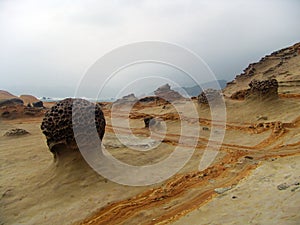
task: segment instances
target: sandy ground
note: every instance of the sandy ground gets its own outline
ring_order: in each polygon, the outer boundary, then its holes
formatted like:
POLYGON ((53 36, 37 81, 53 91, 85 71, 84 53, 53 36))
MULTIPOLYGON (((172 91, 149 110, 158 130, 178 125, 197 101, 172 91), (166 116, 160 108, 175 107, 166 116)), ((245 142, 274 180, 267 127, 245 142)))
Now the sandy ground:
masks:
MULTIPOLYGON (((215 159, 207 169, 199 172, 198 168, 211 132, 211 125, 209 107, 196 107, 200 119, 191 118, 184 122, 178 119, 174 107, 153 106, 136 108, 131 113, 134 119, 130 119, 130 130, 123 126, 124 115, 119 111, 116 128, 126 137, 130 131, 141 137, 149 136, 149 130, 144 128, 143 117, 147 114, 162 118, 167 126, 167 132, 158 146, 152 151, 134 151, 129 147, 137 144, 129 138, 125 144, 117 140, 109 115, 109 110, 105 110, 107 125, 103 143, 108 152, 121 161, 134 165, 142 165, 153 164, 165 159, 176 147, 181 136, 186 136, 187 140, 196 134, 193 129, 198 126, 201 128, 196 147, 190 160, 178 173, 165 181, 149 186, 136 187, 121 185, 108 180, 97 174, 85 163, 80 154, 71 153, 55 164, 40 129, 42 117, 7 120, 0 120, 0 195, 0 224, 173 224, 295 224, 299 224, 299 189, 295 189, 300 181, 299 175, 300 145, 300 103, 294 99, 281 99, 271 102, 245 102, 226 100, 227 109, 226 134, 223 144, 215 159), (29 135, 14 137, 3 136, 4 133, 13 128, 22 128, 28 131, 29 135), (214 189, 231 186, 235 187, 222 194, 217 194, 214 189), (285 182, 291 186, 284 190, 278 190, 277 185, 285 182), (281 121, 281 128, 276 130, 273 125, 277 121, 281 121), (189 128, 190 133, 181 133, 182 127, 189 128), (256 127, 258 123, 263 123, 263 127, 256 127), (260 116, 268 117, 259 121, 260 116)), ((183 150, 191 148, 191 144, 187 141, 181 143, 183 150)), ((179 110, 189 106, 184 103, 178 103, 179 110)), ((184 155, 184 151, 177 156, 179 162, 184 155)))

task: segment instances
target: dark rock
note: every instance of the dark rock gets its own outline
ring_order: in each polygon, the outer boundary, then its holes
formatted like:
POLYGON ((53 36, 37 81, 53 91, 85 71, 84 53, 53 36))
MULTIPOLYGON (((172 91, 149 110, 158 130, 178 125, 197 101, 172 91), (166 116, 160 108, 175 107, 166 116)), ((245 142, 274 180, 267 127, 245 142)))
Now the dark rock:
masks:
POLYGON ((23 100, 22 100, 18 98, 11 98, 13 99, 8 99, 0 100, 0 107, 5 106, 21 105, 25 105, 24 104, 23 100))
POLYGON ((253 160, 253 157, 251 156, 246 156, 243 158, 253 160))
POLYGON ((72 149, 78 149, 75 139, 73 130, 73 126, 79 127, 82 133, 78 135, 81 141, 88 144, 92 142, 90 132, 94 132, 95 126, 99 137, 101 141, 105 131, 106 122, 102 111, 99 105, 90 102, 86 100, 80 99, 75 99, 67 98, 57 103, 47 111, 41 125, 42 132, 46 137, 49 148, 52 153, 56 153, 56 146, 64 145, 72 149), (73 114, 77 116, 72 119, 73 114), (94 116, 94 120, 90 119, 94 116))
POLYGON ((257 80, 252 80, 249 85, 250 87, 248 96, 268 97, 278 97, 278 81, 275 79, 270 79, 268 80, 259 81, 257 80))
POLYGON ((10 116, 10 112, 9 111, 6 111, 2 112, 1 116, 5 118, 6 118, 10 116))
POLYGON ((45 106, 43 106, 43 102, 42 101, 40 101, 32 103, 33 107, 40 107, 40 108, 45 106))
POLYGON ((152 117, 151 116, 144 118, 144 120, 145 128, 149 128, 150 126, 151 121, 155 118, 152 117))

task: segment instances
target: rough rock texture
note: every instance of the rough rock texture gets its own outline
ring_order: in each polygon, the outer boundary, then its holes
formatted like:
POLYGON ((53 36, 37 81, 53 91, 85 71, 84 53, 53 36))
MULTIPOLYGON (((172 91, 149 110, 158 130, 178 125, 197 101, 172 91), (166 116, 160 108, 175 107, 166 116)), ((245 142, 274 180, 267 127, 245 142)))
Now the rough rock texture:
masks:
POLYGON ((47 144, 49 148, 52 153, 56 153, 56 146, 64 145, 72 149, 78 149, 74 136, 73 127, 78 128, 82 133, 78 135, 82 137, 89 143, 89 132, 94 132, 93 127, 95 126, 97 130, 100 139, 101 141, 104 135, 106 122, 102 110, 98 104, 94 104, 86 100, 80 99, 75 99, 67 98, 57 103, 50 109, 46 113, 41 125, 42 130, 47 139, 47 144), (91 120, 94 116, 89 113, 94 113, 95 119, 91 120))
MULTIPOLYGON (((251 63, 241 74, 237 75, 233 81, 227 83, 227 85, 223 92, 227 97, 231 96, 237 92, 247 89, 248 84, 253 80, 257 80, 261 81, 275 78, 278 82, 278 91, 279 95, 300 95, 300 43, 297 43, 292 46, 276 51, 262 58, 259 62, 251 63)), ((236 95, 233 96, 235 99, 236 95)))
POLYGON ((222 96, 221 97, 221 92, 218 90, 212 89, 208 89, 204 91, 198 96, 198 100, 199 104, 209 104, 209 102, 211 103, 221 100, 222 96))
POLYGON ((278 97, 278 83, 276 79, 271 79, 269 80, 260 81, 256 80, 252 80, 249 85, 250 87, 249 91, 249 95, 251 95, 263 97, 278 97))
POLYGON ((256 80, 252 80, 249 84, 250 89, 242 90, 238 91, 231 95, 231 98, 237 100, 243 100, 247 98, 257 98, 261 99, 270 98, 277 98, 278 96, 278 83, 276 79, 270 79, 261 81, 256 80))
POLYGON ((29 132, 23 129, 17 128, 13 129, 12 129, 8 131, 3 135, 6 136, 20 136, 24 135, 29 134, 29 132))
POLYGON ((230 96, 231 99, 238 100, 244 100, 249 94, 249 89, 244 89, 246 90, 240 90, 234 93, 230 96))
POLYGON ((163 99, 169 102, 172 102, 178 100, 184 100, 185 98, 177 92, 171 89, 170 85, 168 84, 166 84, 158 88, 154 91, 154 94, 158 97, 163 99))

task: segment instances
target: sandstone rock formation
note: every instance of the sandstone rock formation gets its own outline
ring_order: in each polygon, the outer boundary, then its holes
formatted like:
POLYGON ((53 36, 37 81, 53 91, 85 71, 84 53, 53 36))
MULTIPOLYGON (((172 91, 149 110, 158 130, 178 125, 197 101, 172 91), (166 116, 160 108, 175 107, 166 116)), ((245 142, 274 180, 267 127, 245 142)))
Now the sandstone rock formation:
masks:
POLYGON ((169 84, 166 84, 158 88, 154 91, 154 94, 158 97, 163 99, 169 102, 172 102, 178 100, 184 100, 185 98, 176 91, 172 90, 169 84))
POLYGON ((50 109, 46 113, 41 125, 42 130, 47 139, 47 144, 50 150, 54 154, 61 154, 58 152, 59 146, 63 145, 71 149, 78 149, 75 139, 73 129, 74 125, 83 132, 80 134, 88 143, 89 133, 87 132, 93 131, 93 127, 95 126, 99 137, 101 141, 104 135, 106 122, 102 110, 98 104, 94 104, 86 100, 81 99, 75 99, 67 98, 57 103, 50 109), (86 116, 90 113, 94 113, 95 119, 93 120, 89 119, 92 117, 86 116), (71 117, 76 114, 75 119, 71 117), (74 104, 75 100, 76 100, 76 104, 74 104))
POLYGON ((260 81, 256 80, 252 80, 249 85, 250 87, 249 91, 249 95, 257 96, 262 97, 278 97, 278 83, 276 79, 271 79, 269 80, 260 81))
POLYGON ((112 104, 117 105, 129 103, 134 103, 138 101, 138 99, 133 93, 122 97, 121 99, 118 99, 112 104))
POLYGON ((236 92, 231 95, 231 98, 237 100, 243 100, 247 98, 251 98, 266 99, 274 98, 274 99, 278 97, 278 83, 276 79, 269 79, 267 80, 260 81, 256 80, 252 80, 249 84, 249 89, 244 90, 240 90, 236 92))
POLYGON ((238 91, 242 91, 247 89, 249 84, 253 80, 264 81, 262 80, 276 79, 278 83, 278 95, 295 95, 300 96, 300 43, 297 43, 292 46, 276 51, 264 57, 258 62, 249 64, 247 68, 232 81, 227 83, 227 85, 223 92, 227 97, 232 96, 235 100, 240 98, 238 91))
POLYGON ((204 90, 198 97, 198 100, 199 104, 204 104, 215 103, 221 100, 222 96, 220 91, 219 90, 211 89, 206 89, 208 90, 204 90))
POLYGON ((23 100, 25 105, 27 105, 29 103, 37 102, 40 100, 38 99, 34 96, 26 94, 27 95, 20 95, 19 98, 23 100))

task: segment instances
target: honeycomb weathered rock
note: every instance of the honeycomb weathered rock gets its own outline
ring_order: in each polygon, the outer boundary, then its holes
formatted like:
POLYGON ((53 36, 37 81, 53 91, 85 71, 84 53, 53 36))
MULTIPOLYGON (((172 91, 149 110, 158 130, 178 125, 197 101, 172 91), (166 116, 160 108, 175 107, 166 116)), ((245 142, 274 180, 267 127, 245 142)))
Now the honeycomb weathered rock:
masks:
POLYGON ((260 81, 256 80, 252 80, 249 85, 250 87, 249 91, 249 95, 255 96, 266 97, 277 97, 278 95, 278 81, 275 79, 271 79, 267 80, 260 81))
POLYGON ((67 98, 57 103, 47 111, 41 125, 42 130, 47 139, 47 144, 51 152, 54 153, 56 152, 55 147, 62 144, 72 149, 78 149, 75 139, 74 134, 73 127, 76 127, 77 135, 82 137, 79 139, 89 142, 90 133, 96 130, 101 141, 104 135, 106 122, 102 111, 99 105, 95 104, 83 99, 75 99, 67 98))

